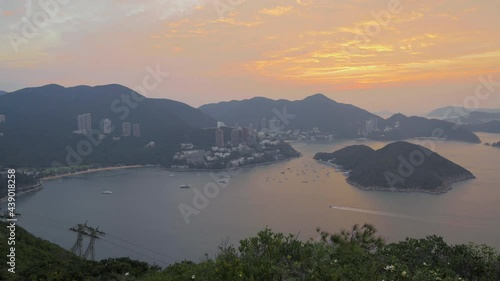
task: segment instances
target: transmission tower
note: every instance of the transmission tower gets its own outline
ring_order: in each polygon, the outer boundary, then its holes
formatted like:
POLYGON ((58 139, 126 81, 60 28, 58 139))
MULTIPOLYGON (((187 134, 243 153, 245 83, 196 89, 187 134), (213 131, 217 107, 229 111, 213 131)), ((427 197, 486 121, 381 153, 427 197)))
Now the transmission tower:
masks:
POLYGON ((98 229, 100 228, 95 228, 88 226, 86 221, 84 224, 79 224, 76 226, 69 229, 77 233, 77 239, 75 243, 71 249, 72 252, 77 255, 86 259, 90 256, 93 261, 95 257, 95 239, 99 239, 99 235, 100 237, 106 234, 98 229), (86 236, 90 237, 90 242, 87 248, 82 255, 82 243, 85 235, 86 236))
POLYGON ((90 242, 84 254, 84 258, 87 259, 89 256, 90 254, 91 260, 94 260, 95 258, 95 249, 94 251, 95 245, 95 239, 99 239, 99 235, 103 236, 105 233, 101 231, 100 232, 98 227, 94 229, 94 228, 86 226, 88 227, 86 227, 90 232, 88 236, 90 236, 90 242))
POLYGON ((87 222, 84 223, 86 224, 79 224, 76 226, 69 229, 77 233, 77 239, 75 243, 71 249, 72 252, 77 255, 81 257, 82 255, 82 246, 83 236, 88 234, 86 231, 86 226, 87 222))

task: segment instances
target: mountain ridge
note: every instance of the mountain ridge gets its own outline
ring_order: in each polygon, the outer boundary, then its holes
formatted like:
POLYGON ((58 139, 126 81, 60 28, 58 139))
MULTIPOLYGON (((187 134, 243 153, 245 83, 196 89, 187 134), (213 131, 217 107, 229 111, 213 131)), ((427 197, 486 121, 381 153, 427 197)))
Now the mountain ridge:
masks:
POLYGON ((314 94, 303 99, 294 101, 283 99, 276 100, 265 98, 258 98, 236 101, 206 104, 198 108, 215 119, 230 125, 236 124, 243 125, 253 124, 262 129, 261 121, 265 118, 267 122, 272 119, 277 119, 284 123, 286 129, 300 129, 305 130, 317 127, 324 132, 330 132, 334 131, 341 137, 356 137, 358 134, 358 128, 364 120, 375 119, 381 122, 383 119, 365 110, 349 104, 339 103, 322 94, 314 94), (290 117, 283 121, 283 117, 290 117))
POLYGON ((2 157, 0 164, 21 165, 34 164, 39 165, 51 165, 52 161, 65 162, 66 147, 76 148, 79 142, 87 138, 82 135, 78 135, 73 132, 77 129, 77 114, 91 113, 93 129, 102 130, 101 121, 106 118, 111 120, 115 130, 109 136, 122 137, 122 123, 127 122, 140 124, 141 138, 125 138, 114 142, 108 138, 100 145, 92 148, 100 152, 91 154, 85 161, 103 162, 107 163, 107 158, 117 160, 107 164, 135 163, 136 158, 139 163, 156 164, 160 158, 167 159, 167 154, 181 142, 203 143, 207 140, 202 128, 216 126, 216 121, 199 110, 181 102, 165 99, 152 99, 144 97, 124 86, 117 84, 90 86, 82 85, 68 88, 55 84, 50 84, 39 87, 26 88, 0 96, 0 114, 6 115, 6 123, 1 124, 3 135, 0 139, 0 153, 2 157), (157 148, 146 151, 141 149, 152 140, 157 144, 157 148), (166 155, 153 155, 163 150, 166 155))

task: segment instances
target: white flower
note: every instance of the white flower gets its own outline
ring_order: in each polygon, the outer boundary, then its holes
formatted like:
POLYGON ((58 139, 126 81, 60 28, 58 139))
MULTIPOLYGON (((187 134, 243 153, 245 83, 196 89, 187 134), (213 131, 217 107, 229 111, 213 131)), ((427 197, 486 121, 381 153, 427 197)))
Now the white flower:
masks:
POLYGON ((129 272, 127 272, 126 271, 125 276, 129 276, 129 272))
POLYGON ((192 280, 196 279, 196 276, 195 275, 192 275, 191 279, 194 279, 192 280))
POLYGON ((402 277, 406 277, 407 273, 408 272, 404 271, 401 273, 402 277))
POLYGON ((395 266, 394 265, 390 265, 389 267, 389 265, 385 267, 384 270, 388 271, 391 270, 389 271, 394 271, 395 270, 395 266))

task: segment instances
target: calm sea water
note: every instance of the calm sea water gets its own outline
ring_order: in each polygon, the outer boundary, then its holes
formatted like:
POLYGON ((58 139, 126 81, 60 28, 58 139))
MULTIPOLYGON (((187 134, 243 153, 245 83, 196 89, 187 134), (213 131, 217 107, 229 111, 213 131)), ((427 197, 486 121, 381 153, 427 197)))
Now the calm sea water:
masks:
MULTIPOLYGON (((465 243, 469 241, 488 244, 500 248, 500 150, 482 145, 451 142, 436 145, 436 152, 473 172, 478 179, 455 184, 450 192, 439 195, 391 192, 363 191, 347 184, 343 175, 311 159, 314 154, 321 151, 334 151, 348 145, 363 143, 376 149, 382 147, 387 143, 370 141, 345 141, 329 144, 313 144, 295 143, 294 147, 304 154, 302 158, 276 164, 243 169, 239 174, 232 177, 230 183, 209 201, 208 206, 190 217, 190 224, 186 223, 178 208, 181 203, 193 206, 194 190, 216 182, 208 172, 196 172, 174 173, 158 168, 107 171, 47 182, 41 191, 18 198, 18 210, 22 215, 19 224, 36 235, 70 249, 76 239, 76 233, 70 232, 69 227, 86 221, 106 232, 104 238, 96 242, 96 255, 97 259, 125 256, 163 265, 184 259, 201 260, 206 252, 212 257, 223 240, 237 244, 240 239, 253 235, 267 226, 276 231, 298 234, 301 239, 317 238, 315 227, 334 232, 357 223, 371 223, 377 227, 380 235, 393 242, 408 237, 420 238, 430 234, 442 235, 449 243, 465 243), (191 184, 194 189, 179 189, 180 184, 191 184), (105 190, 113 191, 111 195, 101 194, 105 190), (329 208, 333 205, 341 208, 329 208)), ((480 134, 481 139, 486 142, 500 141, 500 135, 480 134)), ((84 240, 84 251, 88 240, 84 240)))

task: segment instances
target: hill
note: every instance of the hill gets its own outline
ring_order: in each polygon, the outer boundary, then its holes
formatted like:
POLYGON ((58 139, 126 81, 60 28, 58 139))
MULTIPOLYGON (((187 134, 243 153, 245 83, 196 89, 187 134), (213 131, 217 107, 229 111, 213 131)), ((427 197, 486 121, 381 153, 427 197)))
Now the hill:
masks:
POLYGON ((70 148, 74 151, 89 149, 80 147, 83 141, 91 141, 93 145, 90 152, 84 151, 84 163, 105 162, 122 163, 141 162, 154 164, 160 161, 160 152, 169 153, 168 149, 185 141, 201 142, 205 140, 201 128, 215 126, 216 121, 204 113, 183 103, 165 99, 152 99, 144 97, 121 85, 81 86, 67 88, 57 85, 47 85, 42 87, 28 88, 0 96, 0 114, 6 115, 6 122, 0 125, 0 131, 5 134, 0 139, 0 165, 23 166, 31 166, 50 165, 55 161, 63 163, 67 162, 70 148), (93 133, 90 137, 74 133, 77 128, 77 115, 91 113, 93 133), (123 138, 119 141, 113 141, 111 137, 121 137, 123 122, 140 124, 140 138, 123 138), (108 137, 98 142, 98 135, 103 133, 102 119, 110 119, 114 129, 108 137), (144 146, 153 140, 157 145, 157 151, 144 151, 144 146))
POLYGON ((436 138, 474 143, 480 143, 480 138, 467 128, 458 126, 453 123, 441 120, 433 119, 429 119, 422 117, 415 117, 417 116, 408 117, 402 114, 396 114, 380 123, 387 128, 383 131, 375 132, 368 137, 370 138, 380 140, 402 140, 412 138, 424 137, 429 138, 436 138))
POLYGON ((263 117, 268 123, 268 121, 274 118, 281 121, 284 126, 285 130, 294 129, 309 130, 315 127, 319 128, 322 132, 335 133, 337 137, 357 137, 360 125, 365 121, 371 119, 382 121, 383 119, 363 109, 347 104, 338 103, 321 94, 317 94, 301 100, 295 101, 283 100, 273 100, 266 98, 258 97, 247 100, 224 102, 201 106, 199 109, 211 116, 216 120, 224 122, 228 125, 232 125, 236 124, 243 125, 254 124, 255 127, 261 129, 263 117))
POLYGON ((466 126, 471 130, 477 132, 496 133, 500 133, 500 120, 495 120, 484 123, 466 126))
POLYGON ((0 244, 0 252, 6 255, 10 252, 10 247, 14 246, 16 259, 15 264, 15 274, 8 272, 9 265, 3 261, 0 266, 0 280, 22 281, 27 280, 97 280, 101 281, 116 280, 123 280, 125 273, 129 272, 129 280, 135 280, 136 277, 142 276, 159 270, 157 266, 152 266, 144 262, 130 260, 129 258, 107 259, 98 262, 94 261, 85 260, 62 248, 45 240, 36 237, 29 233, 20 226, 16 226, 15 245, 7 245, 7 237, 9 237, 9 230, 6 223, 0 221, 0 238, 5 242, 0 244))
POLYGON ((471 113, 474 112, 491 113, 495 113, 499 114, 500 113, 500 109, 480 108, 467 108, 456 106, 447 106, 449 107, 444 107, 436 109, 430 112, 425 117, 441 119, 456 118, 462 118, 467 116, 471 113))
POLYGON ((383 110, 385 111, 375 112, 372 113, 380 117, 386 119, 384 118, 389 118, 391 116, 395 114, 395 113, 392 112, 387 110, 383 110))
MULTIPOLYGON (((298 281, 315 280, 489 280, 495 280, 500 274, 500 256, 496 250, 488 246, 471 244, 449 245, 441 237, 431 236, 420 239, 408 238, 404 241, 393 243, 385 243, 372 225, 366 224, 333 234, 317 229, 318 235, 321 239, 302 242, 297 236, 274 232, 267 228, 255 236, 240 241, 238 245, 221 245, 219 253, 214 257, 206 257, 197 262, 185 261, 169 265, 164 269, 126 258, 108 259, 97 262, 84 260, 54 244, 35 237, 17 225, 16 234, 16 275, 7 272, 8 266, 5 262, 0 265, 0 280, 45 280, 62 281, 73 280, 106 281, 123 280, 164 281, 199 280, 207 281, 258 280, 294 280, 298 281)), ((6 223, 0 222, 0 238, 5 239, 9 235, 6 223)), ((8 253, 7 243, 0 243, 1 253, 8 253)))
POLYGON ((500 113, 495 113, 483 112, 475 111, 473 112, 469 112, 471 113, 466 116, 461 118, 451 119, 445 119, 447 120, 455 123, 464 124, 476 125, 496 120, 500 120, 500 113))
POLYGON ((375 151, 366 146, 360 145, 347 147, 332 153, 319 153, 315 155, 314 159, 323 161, 342 166, 350 171, 346 182, 361 188, 368 190, 413 191, 436 193, 446 192, 451 189, 450 183, 475 178, 471 172, 439 155, 421 146, 405 142, 395 142, 375 151))
POLYGON ((262 120, 268 121, 273 118, 280 120, 285 130, 295 129, 310 130, 315 127, 326 133, 334 133, 336 138, 354 138, 364 134, 369 138, 381 140, 400 140, 418 137, 436 137, 436 131, 442 130, 441 138, 476 143, 480 143, 480 139, 467 128, 457 127, 453 123, 440 120, 434 120, 421 117, 410 117, 400 114, 396 114, 385 120, 380 117, 352 105, 338 103, 321 94, 317 94, 300 101, 274 100, 260 97, 241 101, 231 101, 205 105, 199 108, 218 121, 222 121, 229 125, 241 125, 254 124, 258 128, 262 128, 262 120), (366 132, 366 123, 370 119, 376 124, 373 132, 366 132), (397 122, 398 124, 397 130, 392 130, 397 122), (390 131, 383 131, 389 126, 390 131), (288 118, 282 118, 288 114, 288 118))

